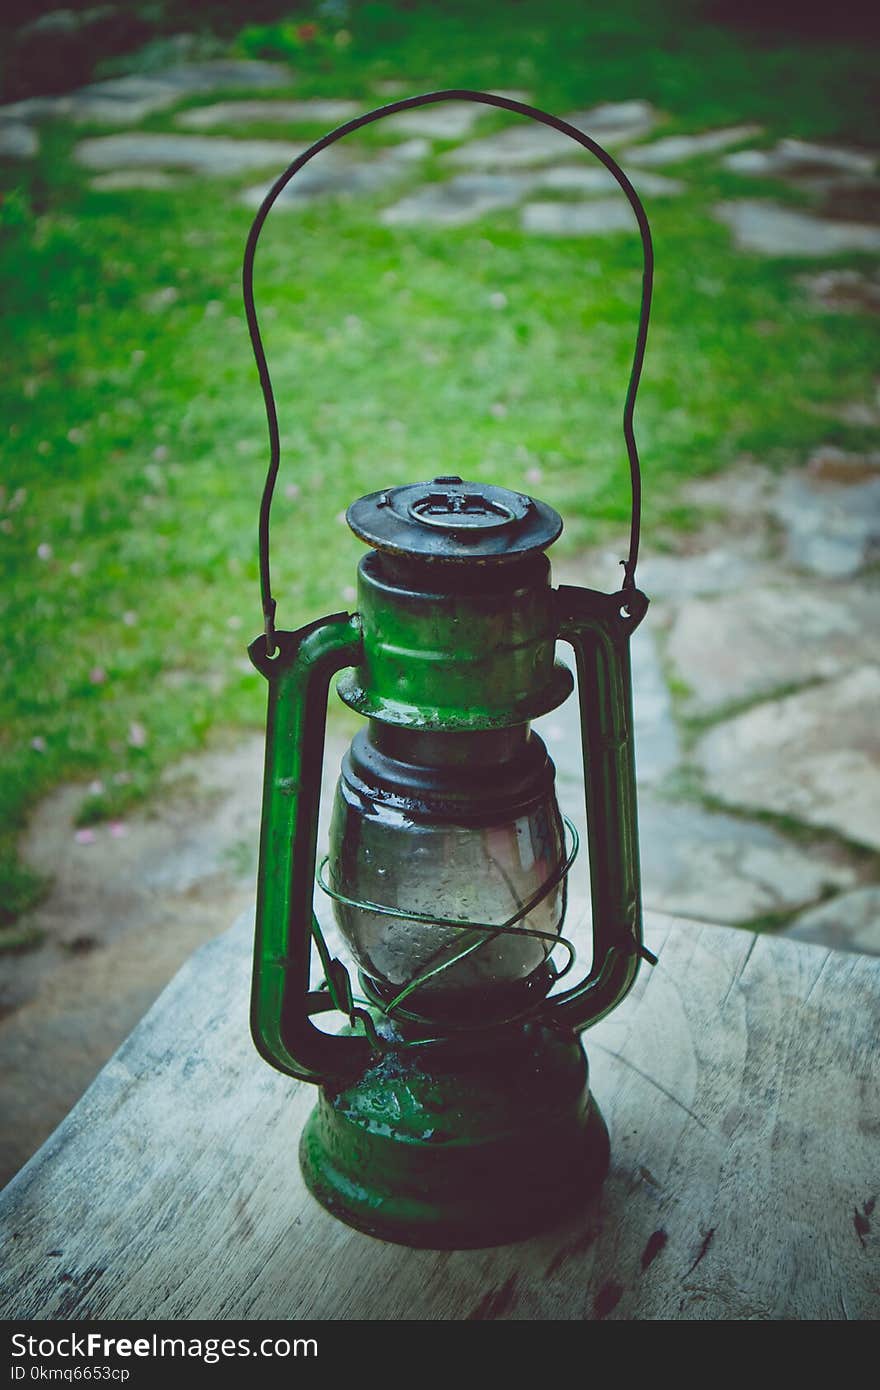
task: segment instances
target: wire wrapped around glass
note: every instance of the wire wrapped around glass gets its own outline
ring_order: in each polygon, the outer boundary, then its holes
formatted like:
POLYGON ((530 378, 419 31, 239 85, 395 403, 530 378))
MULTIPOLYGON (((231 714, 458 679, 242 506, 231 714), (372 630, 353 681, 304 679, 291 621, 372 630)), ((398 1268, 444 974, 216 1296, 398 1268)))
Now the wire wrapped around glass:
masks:
POLYGON ((561 814, 553 791, 554 769, 541 739, 526 726, 469 733, 426 733, 372 723, 356 737, 345 759, 334 799, 329 853, 319 869, 318 884, 333 900, 337 925, 361 972, 361 983, 370 1003, 397 1022, 443 1025, 444 1032, 482 1028, 522 1017, 540 1007, 550 986, 572 967, 575 948, 560 935, 567 906, 567 875, 578 850, 577 831, 561 814), (550 952, 559 944, 568 954, 562 969, 553 964, 550 952))

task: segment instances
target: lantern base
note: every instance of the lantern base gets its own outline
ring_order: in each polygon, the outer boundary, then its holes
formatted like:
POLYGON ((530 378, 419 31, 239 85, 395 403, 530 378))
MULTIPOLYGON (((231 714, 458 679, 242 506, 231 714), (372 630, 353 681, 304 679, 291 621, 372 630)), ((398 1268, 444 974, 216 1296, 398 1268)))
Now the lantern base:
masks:
POLYGON ((337 1218, 370 1235, 405 1245, 439 1249, 483 1247, 525 1238, 577 1207, 602 1184, 610 1159, 606 1125, 589 1091, 587 1060, 576 1036, 531 1023, 475 1056, 440 1048, 392 1050, 351 1085, 336 1093, 324 1090, 303 1131, 299 1156, 306 1183, 315 1197, 337 1218))

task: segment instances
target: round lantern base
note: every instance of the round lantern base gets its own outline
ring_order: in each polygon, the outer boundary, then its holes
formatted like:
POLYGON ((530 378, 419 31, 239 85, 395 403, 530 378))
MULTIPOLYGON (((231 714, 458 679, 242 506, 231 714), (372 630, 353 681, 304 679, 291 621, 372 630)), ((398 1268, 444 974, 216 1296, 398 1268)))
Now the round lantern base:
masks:
POLYGON ((531 1024, 478 1057, 453 1056, 443 1049, 395 1049, 340 1092, 323 1091, 301 1137, 300 1159, 305 1179, 314 1196, 337 1218, 370 1235, 405 1245, 438 1249, 483 1247, 520 1239, 537 1232, 582 1203, 601 1184, 609 1164, 608 1130, 589 1091, 587 1061, 577 1037, 531 1024))

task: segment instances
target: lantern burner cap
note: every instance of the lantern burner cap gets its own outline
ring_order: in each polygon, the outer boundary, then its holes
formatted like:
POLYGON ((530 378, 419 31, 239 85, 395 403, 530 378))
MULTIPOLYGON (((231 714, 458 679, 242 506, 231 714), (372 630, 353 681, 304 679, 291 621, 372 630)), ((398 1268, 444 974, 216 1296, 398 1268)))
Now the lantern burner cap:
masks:
POLYGON ((348 522, 355 534, 379 551, 449 562, 516 560, 545 549, 562 531, 562 519, 550 506, 523 494, 492 485, 465 481, 454 475, 444 475, 427 483, 413 484, 370 494, 354 502, 347 511, 348 522))

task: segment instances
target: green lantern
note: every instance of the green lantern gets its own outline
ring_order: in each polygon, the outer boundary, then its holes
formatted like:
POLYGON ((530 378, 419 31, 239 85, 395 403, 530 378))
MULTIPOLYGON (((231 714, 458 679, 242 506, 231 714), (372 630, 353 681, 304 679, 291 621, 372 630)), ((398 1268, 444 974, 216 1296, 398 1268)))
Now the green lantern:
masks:
POLYGON ((650 234, 638 197, 609 154, 575 127, 521 103, 490 94, 450 91, 399 101, 345 124, 300 156, 273 186, 254 222, 245 258, 245 302, 268 412, 272 455, 261 515, 260 548, 265 631, 248 650, 270 687, 252 1003, 252 1030, 257 1049, 273 1067, 321 1088, 300 1142, 301 1167, 313 1195, 343 1221, 384 1239, 437 1248, 488 1245, 529 1234, 580 1201, 603 1180, 609 1157, 608 1133, 592 1095, 579 1033, 615 1008, 631 987, 641 958, 653 959, 642 944, 629 641, 648 604, 633 582, 639 533, 639 473, 632 419, 647 330, 652 268, 650 234), (359 565, 357 612, 323 618, 295 632, 276 631, 269 578, 268 515, 279 459, 278 420, 251 292, 254 254, 264 219, 281 190, 308 159, 352 130, 397 110, 447 99, 472 99, 532 117, 572 137, 603 160, 631 201, 642 233, 645 265, 639 332, 623 421, 634 491, 631 542, 622 589, 614 594, 552 585, 546 552, 563 527, 551 506, 515 491, 447 476, 368 494, 348 507, 347 522, 368 548, 359 565), (592 900, 593 960, 587 977, 568 989, 557 984, 574 958, 562 931, 577 836, 556 803, 553 762, 529 722, 570 697, 573 675, 555 658, 558 639, 571 645, 578 669, 592 900), (338 695, 365 720, 343 762, 333 807, 329 855, 317 874, 360 977, 357 995, 346 966, 330 957, 313 910, 326 701, 336 675, 338 695), (341 1032, 324 1031, 312 1019, 334 1008, 348 1019, 341 1032), (312 945, 325 969, 321 988, 309 985, 312 945))

